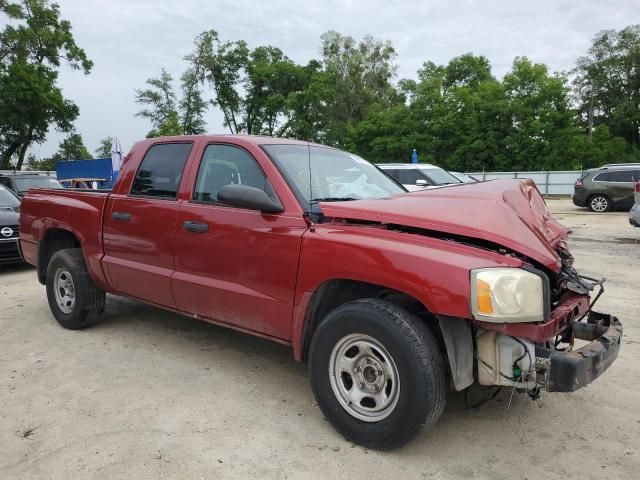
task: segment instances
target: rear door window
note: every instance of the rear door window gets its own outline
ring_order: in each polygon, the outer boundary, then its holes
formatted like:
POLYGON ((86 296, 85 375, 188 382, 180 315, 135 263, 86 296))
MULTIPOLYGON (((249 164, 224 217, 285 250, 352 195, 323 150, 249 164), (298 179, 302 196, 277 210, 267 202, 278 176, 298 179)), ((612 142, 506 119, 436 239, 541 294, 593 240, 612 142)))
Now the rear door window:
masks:
POLYGON ((176 199, 179 185, 187 158, 192 147, 192 143, 172 143, 170 144, 158 144, 151 147, 146 153, 137 173, 131 189, 131 194, 136 195, 156 197, 166 199, 176 199))
POLYGON ((613 171, 608 173, 608 181, 613 182, 624 183, 622 182, 628 183, 632 182, 634 171, 630 170, 621 170, 619 171, 613 171))

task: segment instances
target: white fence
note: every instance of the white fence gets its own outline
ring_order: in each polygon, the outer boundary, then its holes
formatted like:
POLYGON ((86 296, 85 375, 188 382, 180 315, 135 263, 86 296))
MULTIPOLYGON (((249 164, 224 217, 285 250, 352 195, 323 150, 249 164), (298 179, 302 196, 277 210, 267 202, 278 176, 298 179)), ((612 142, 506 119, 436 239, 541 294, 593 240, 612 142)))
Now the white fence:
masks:
POLYGON ((467 173, 478 180, 490 180, 502 178, 531 178, 536 184, 543 195, 569 195, 573 193, 574 189, 573 187, 575 182, 581 175, 582 171, 531 171, 519 172, 516 171, 512 172, 473 172, 467 173))

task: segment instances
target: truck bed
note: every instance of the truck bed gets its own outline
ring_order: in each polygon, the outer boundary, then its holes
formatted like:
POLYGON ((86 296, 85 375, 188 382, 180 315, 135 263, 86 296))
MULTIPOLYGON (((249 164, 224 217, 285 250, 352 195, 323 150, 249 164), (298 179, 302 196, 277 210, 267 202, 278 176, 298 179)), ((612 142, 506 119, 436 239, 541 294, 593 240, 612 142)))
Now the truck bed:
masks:
POLYGON ((104 210, 110 191, 100 190, 32 189, 22 202, 21 211, 21 242, 23 256, 28 263, 38 265, 38 243, 42 238, 45 232, 64 230, 74 234, 82 245, 88 268, 96 279, 103 279, 104 275, 100 263, 103 254, 102 235, 102 225, 104 210))

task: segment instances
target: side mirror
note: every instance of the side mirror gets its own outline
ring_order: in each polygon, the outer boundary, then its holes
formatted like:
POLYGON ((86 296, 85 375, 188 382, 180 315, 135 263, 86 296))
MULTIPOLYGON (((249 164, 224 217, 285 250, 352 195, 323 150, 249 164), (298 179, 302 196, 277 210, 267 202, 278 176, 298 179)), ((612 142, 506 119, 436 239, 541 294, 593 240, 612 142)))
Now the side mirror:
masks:
POLYGON ((280 213, 284 211, 282 204, 278 200, 274 200, 267 195, 264 191, 258 188, 246 185, 231 184, 225 186, 218 191, 217 197, 219 201, 233 206, 260 211, 264 213, 280 213))
POLYGON ((415 184, 417 185, 415 186, 429 186, 429 184, 426 180, 422 179, 418 179, 415 184))

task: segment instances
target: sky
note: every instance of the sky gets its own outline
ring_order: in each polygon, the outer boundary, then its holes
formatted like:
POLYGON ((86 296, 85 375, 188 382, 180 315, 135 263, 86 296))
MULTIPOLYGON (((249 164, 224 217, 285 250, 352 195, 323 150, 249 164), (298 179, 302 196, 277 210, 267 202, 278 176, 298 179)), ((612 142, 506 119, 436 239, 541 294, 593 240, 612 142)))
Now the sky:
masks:
MULTIPOLYGON (((579 1, 553 0, 522 1, 514 0, 403 1, 377 0, 362 1, 352 0, 297 1, 275 0, 196 1, 130 0, 58 0, 63 17, 71 22, 75 39, 95 64, 90 76, 63 68, 59 79, 64 95, 79 105, 80 113, 75 125, 91 153, 97 148, 99 139, 111 135, 118 136, 125 151, 137 140, 144 137, 151 127, 148 121, 134 115, 140 108, 134 101, 134 89, 143 88, 147 78, 158 76, 163 67, 178 79, 186 65, 182 58, 192 50, 194 38, 204 30, 215 29, 223 40, 244 40, 252 47, 263 45, 277 46, 294 61, 301 63, 320 56, 320 36, 329 29, 360 39, 368 33, 378 39, 391 41, 397 52, 398 78, 415 78, 417 71, 426 60, 445 65, 453 57, 469 52, 487 57, 492 64, 494 76, 501 77, 507 72, 516 56, 527 56, 533 61, 547 64, 552 71, 569 71, 577 58, 586 53, 595 34, 604 29, 621 29, 628 25, 640 22, 640 0, 583 0, 579 1)), ((39 159, 55 152, 63 135, 52 129, 45 143, 33 147, 32 151, 39 159)), ((226 133, 219 110, 210 109, 206 117, 209 133, 226 133)))

